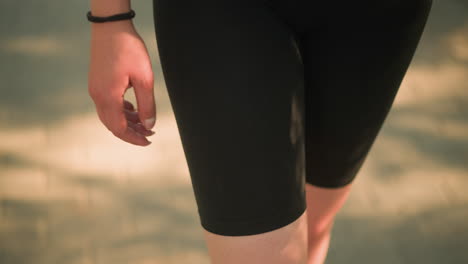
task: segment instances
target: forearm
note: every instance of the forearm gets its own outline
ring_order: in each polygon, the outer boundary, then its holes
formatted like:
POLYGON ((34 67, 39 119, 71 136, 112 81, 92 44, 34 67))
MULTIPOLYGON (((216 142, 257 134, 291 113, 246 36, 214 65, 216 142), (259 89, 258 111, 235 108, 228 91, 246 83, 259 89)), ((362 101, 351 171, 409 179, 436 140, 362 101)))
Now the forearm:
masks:
POLYGON ((108 16, 113 15, 119 13, 129 12, 131 7, 130 0, 90 0, 91 6, 91 13, 95 16, 108 16))

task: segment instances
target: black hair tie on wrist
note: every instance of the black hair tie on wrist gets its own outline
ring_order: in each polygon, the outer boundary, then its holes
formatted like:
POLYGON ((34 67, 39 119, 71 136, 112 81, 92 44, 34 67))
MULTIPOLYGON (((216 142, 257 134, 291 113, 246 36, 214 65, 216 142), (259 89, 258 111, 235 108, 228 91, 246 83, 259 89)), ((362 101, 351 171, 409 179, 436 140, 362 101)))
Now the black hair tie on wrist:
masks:
POLYGON ((91 11, 88 11, 87 13, 87 17, 88 21, 97 23, 101 23, 105 22, 122 20, 131 19, 136 16, 134 10, 131 9, 130 11, 125 13, 121 13, 105 17, 92 16, 91 11))

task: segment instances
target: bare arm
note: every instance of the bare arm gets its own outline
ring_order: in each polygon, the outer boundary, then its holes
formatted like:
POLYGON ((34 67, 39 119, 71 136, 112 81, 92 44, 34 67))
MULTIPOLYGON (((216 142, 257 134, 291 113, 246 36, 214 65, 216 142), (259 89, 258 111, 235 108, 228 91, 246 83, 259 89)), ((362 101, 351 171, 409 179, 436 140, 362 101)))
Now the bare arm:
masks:
MULTIPOLYGON (((130 0, 91 0, 91 11, 93 15, 98 16, 107 16, 112 15, 118 13, 128 12, 130 10, 131 6, 130 0)), ((128 20, 124 20, 127 21, 128 23, 128 20)))
MULTIPOLYGON (((103 124, 117 137, 131 144, 146 146, 152 143, 145 138, 155 133, 149 130, 153 127, 156 116, 156 110, 153 89, 154 84, 152 67, 145 44, 134 27, 132 19, 100 23, 90 23, 91 31, 90 59, 88 77, 88 91, 95 104, 98 116, 103 124), (123 99, 126 90, 130 87, 134 88, 137 101, 137 109, 129 102, 123 99), (142 125, 147 123, 147 129, 142 125)), ((107 16, 130 11, 130 0, 91 0, 91 13, 95 16, 107 16)))

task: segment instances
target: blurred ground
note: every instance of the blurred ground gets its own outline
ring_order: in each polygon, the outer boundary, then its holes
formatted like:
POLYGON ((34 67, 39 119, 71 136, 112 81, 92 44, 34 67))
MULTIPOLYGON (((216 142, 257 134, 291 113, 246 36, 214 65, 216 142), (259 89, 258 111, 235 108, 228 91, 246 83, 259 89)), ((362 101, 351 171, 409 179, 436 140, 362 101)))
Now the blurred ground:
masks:
MULTIPOLYGON (((5 0, 0 3, 0 92, 0 264, 33 263, 37 264, 112 263, 154 264, 159 263, 208 263, 207 251, 202 236, 188 173, 172 111, 162 79, 153 31, 151 1, 133 1, 132 6, 138 13, 134 21, 150 52, 155 73, 158 119, 151 147, 143 148, 131 145, 114 137, 99 121, 87 92, 87 70, 89 43, 89 26, 85 18, 89 3, 81 1, 61 1, 5 0)), ((468 3, 464 0, 434 1, 433 9, 420 45, 385 124, 356 180, 351 196, 338 216, 334 230, 327 263, 468 263, 468 91, 468 3)), ((133 94, 127 97, 134 102, 133 94)))

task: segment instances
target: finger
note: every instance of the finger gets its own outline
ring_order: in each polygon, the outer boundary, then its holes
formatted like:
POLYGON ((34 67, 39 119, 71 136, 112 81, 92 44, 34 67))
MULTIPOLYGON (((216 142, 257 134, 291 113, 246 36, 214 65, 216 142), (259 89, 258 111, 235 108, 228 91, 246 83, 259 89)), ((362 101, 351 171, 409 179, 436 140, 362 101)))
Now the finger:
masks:
POLYGON ((141 123, 138 113, 139 112, 131 111, 130 111, 126 109, 125 108, 124 112, 127 120, 132 122, 135 123, 141 123))
POLYGON ((124 99, 124 108, 131 111, 135 111, 135 109, 132 103, 124 99))
POLYGON ((108 129, 117 137, 129 143, 137 145, 146 146, 152 143, 147 140, 145 136, 137 132, 129 126, 124 112, 123 101, 123 97, 119 96, 112 96, 113 98, 109 97, 107 107, 100 109, 104 112, 105 120, 105 124, 108 129))
POLYGON ((154 131, 148 130, 141 124, 134 123, 132 122, 128 122, 128 125, 132 128, 137 132, 147 137, 150 136, 154 135, 155 133, 154 131))
POLYGON ((154 86, 153 76, 151 71, 151 75, 145 78, 136 79, 132 80, 132 84, 134 85, 134 89, 137 102, 137 106, 140 119, 145 127, 149 130, 154 127, 156 119, 156 114, 154 94, 153 90, 154 86))
POLYGON ((120 136, 115 134, 113 135, 115 135, 124 141, 125 141, 132 144, 143 146, 147 146, 151 144, 152 142, 146 139, 146 138, 143 134, 139 133, 134 129, 130 126, 127 126, 124 132, 120 136))

